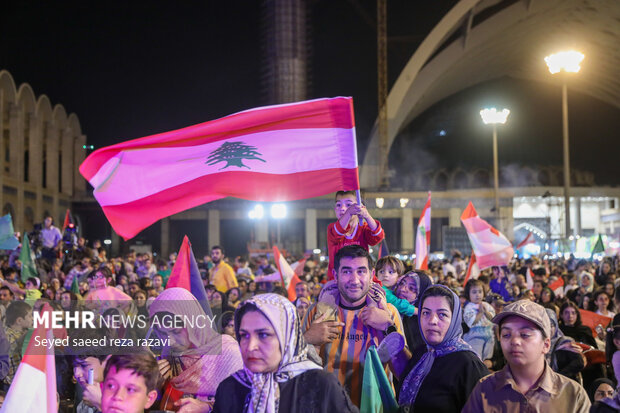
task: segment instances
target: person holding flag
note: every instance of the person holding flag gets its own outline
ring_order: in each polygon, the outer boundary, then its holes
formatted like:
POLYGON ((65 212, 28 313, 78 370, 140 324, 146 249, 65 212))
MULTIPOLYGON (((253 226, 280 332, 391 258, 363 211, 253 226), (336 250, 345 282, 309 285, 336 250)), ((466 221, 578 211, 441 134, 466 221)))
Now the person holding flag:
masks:
POLYGON ((431 193, 429 190, 427 201, 423 209, 416 232, 416 247, 415 251, 416 255, 415 268, 422 270, 428 270, 428 253, 430 245, 431 229, 431 193))

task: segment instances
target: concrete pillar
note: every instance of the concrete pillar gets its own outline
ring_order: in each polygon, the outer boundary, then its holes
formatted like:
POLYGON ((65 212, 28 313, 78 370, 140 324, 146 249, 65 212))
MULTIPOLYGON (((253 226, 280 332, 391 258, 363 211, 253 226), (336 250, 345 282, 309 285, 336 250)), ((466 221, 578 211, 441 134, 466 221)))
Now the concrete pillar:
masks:
POLYGON ((413 209, 407 208, 401 208, 401 249, 404 251, 414 251, 414 230, 413 213, 413 209))
POLYGON ((29 152, 28 181, 37 187, 42 186, 42 153, 43 149, 42 136, 42 126, 40 122, 33 113, 30 117, 28 151, 29 152))
POLYGON ((163 258, 168 257, 169 253, 170 228, 170 221, 169 216, 161 220, 161 238, 160 253, 163 258))
POLYGON ((111 230, 111 242, 112 240, 111 248, 111 252, 113 257, 119 256, 120 252, 120 238, 116 232, 112 229, 111 230))
POLYGON ((255 234, 255 241, 258 242, 269 242, 269 237, 268 220, 266 219, 255 220, 255 226, 254 230, 255 234))
POLYGON ((74 138, 72 132, 68 127, 62 131, 61 139, 62 155, 62 165, 60 165, 61 181, 62 186, 60 189, 61 192, 68 195, 73 195, 73 179, 74 169, 77 169, 79 165, 74 165, 74 158, 73 154, 74 146, 74 138))
POLYGON ((316 209, 305 209, 305 250, 312 250, 318 247, 317 232, 317 213, 316 209))
POLYGON ((500 207, 500 213, 501 221, 503 224, 503 233, 509 240, 514 241, 514 216, 513 207, 500 207))
POLYGON ((449 211, 449 227, 461 227, 461 223, 460 218, 462 214, 462 210, 459 208, 450 208, 449 211))
POLYGON ((10 165, 10 176, 17 181, 17 204, 15 210, 15 217, 13 217, 13 223, 16 231, 24 231, 24 190, 23 186, 24 174, 24 117, 27 115, 17 106, 12 104, 10 108, 9 119, 9 129, 10 149, 9 153, 10 165))
POLYGON ((215 245, 220 245, 220 211, 215 209, 208 209, 208 240, 209 248, 215 245))
POLYGON ((4 134, 4 115, 6 108, 4 101, 4 90, 0 89, 0 210, 4 205, 3 188, 5 172, 5 157, 4 134))
POLYGON ((46 187, 54 192, 58 192, 58 178, 59 168, 58 161, 59 139, 56 128, 53 122, 49 121, 47 127, 46 156, 46 187))
POLYGON ((582 207, 581 197, 578 196, 574 198, 575 202, 574 201, 575 215, 575 220, 571 220, 571 222, 575 222, 575 232, 578 236, 582 234, 582 214, 581 205, 582 207))

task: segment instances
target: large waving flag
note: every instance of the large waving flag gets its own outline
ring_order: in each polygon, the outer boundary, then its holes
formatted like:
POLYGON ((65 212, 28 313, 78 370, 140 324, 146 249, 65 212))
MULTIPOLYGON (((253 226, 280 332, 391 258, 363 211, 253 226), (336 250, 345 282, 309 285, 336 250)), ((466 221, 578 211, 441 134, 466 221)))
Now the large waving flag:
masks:
POLYGON ((12 250, 16 249, 19 245, 19 241, 15 234, 11 216, 12 215, 8 214, 1 217, 0 220, 0 249, 8 250, 12 250))
POLYGON ((362 391, 360 413, 390 413, 398 411, 398 405, 390 382, 387 377, 385 370, 377 352, 377 348, 371 345, 366 354, 362 383, 362 391))
POLYGON ((427 201, 424 207, 417 227, 415 251, 416 254, 415 269, 428 270, 428 253, 430 244, 431 228, 431 192, 429 192, 427 201))
POLYGON ((208 316, 212 316, 205 289, 201 278, 199 269, 188 237, 184 236, 183 242, 178 254, 177 259, 171 271, 171 274, 165 288, 179 287, 190 291, 199 302, 205 312, 208 316))
POLYGON ((461 221, 466 230, 480 269, 484 269, 493 266, 502 266, 507 265, 513 256, 514 250, 510 241, 501 233, 487 222, 479 217, 471 201, 461 216, 461 221))
MULTIPOLYGON (((54 340, 52 329, 45 330, 43 325, 39 325, 31 337, 25 354, 16 372, 1 409, 0 413, 11 413, 15 412, 30 413, 54 413, 58 412, 55 360, 54 350, 40 345, 42 339, 54 340)), ((42 311, 51 311, 50 305, 45 305, 42 311)))
POLYGON ((341 190, 357 190, 359 186, 355 130, 352 98, 337 97, 251 109, 219 119, 177 130, 125 142, 95 151, 80 165, 80 172, 94 188, 94 195, 115 231, 126 239, 132 238, 143 229, 160 219, 193 207, 228 196, 257 201, 284 201, 314 197, 341 190))

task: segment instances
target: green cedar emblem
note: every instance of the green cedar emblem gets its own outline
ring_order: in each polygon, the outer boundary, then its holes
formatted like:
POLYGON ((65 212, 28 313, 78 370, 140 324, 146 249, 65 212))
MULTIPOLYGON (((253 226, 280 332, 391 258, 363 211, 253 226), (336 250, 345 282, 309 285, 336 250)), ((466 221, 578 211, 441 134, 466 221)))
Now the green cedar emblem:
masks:
POLYGON ((256 147, 244 144, 243 142, 226 142, 221 146, 212 152, 205 163, 212 165, 222 162, 226 162, 226 165, 219 169, 221 170, 231 166, 243 167, 251 170, 251 168, 243 164, 243 160, 258 160, 263 162, 267 162, 256 155, 263 155, 258 152, 256 147))

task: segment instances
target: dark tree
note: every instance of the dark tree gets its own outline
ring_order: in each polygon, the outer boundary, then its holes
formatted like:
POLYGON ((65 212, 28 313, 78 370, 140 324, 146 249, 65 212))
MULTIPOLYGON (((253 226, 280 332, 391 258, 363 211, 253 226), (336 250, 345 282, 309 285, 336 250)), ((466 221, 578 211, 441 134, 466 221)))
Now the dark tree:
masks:
POLYGON ((244 167, 248 169, 252 169, 242 163, 243 159, 251 159, 267 162, 256 155, 263 155, 256 151, 257 148, 243 143, 244 142, 225 142, 222 146, 212 152, 205 163, 209 165, 213 165, 220 162, 226 162, 226 165, 219 169, 224 169, 230 166, 244 167))

